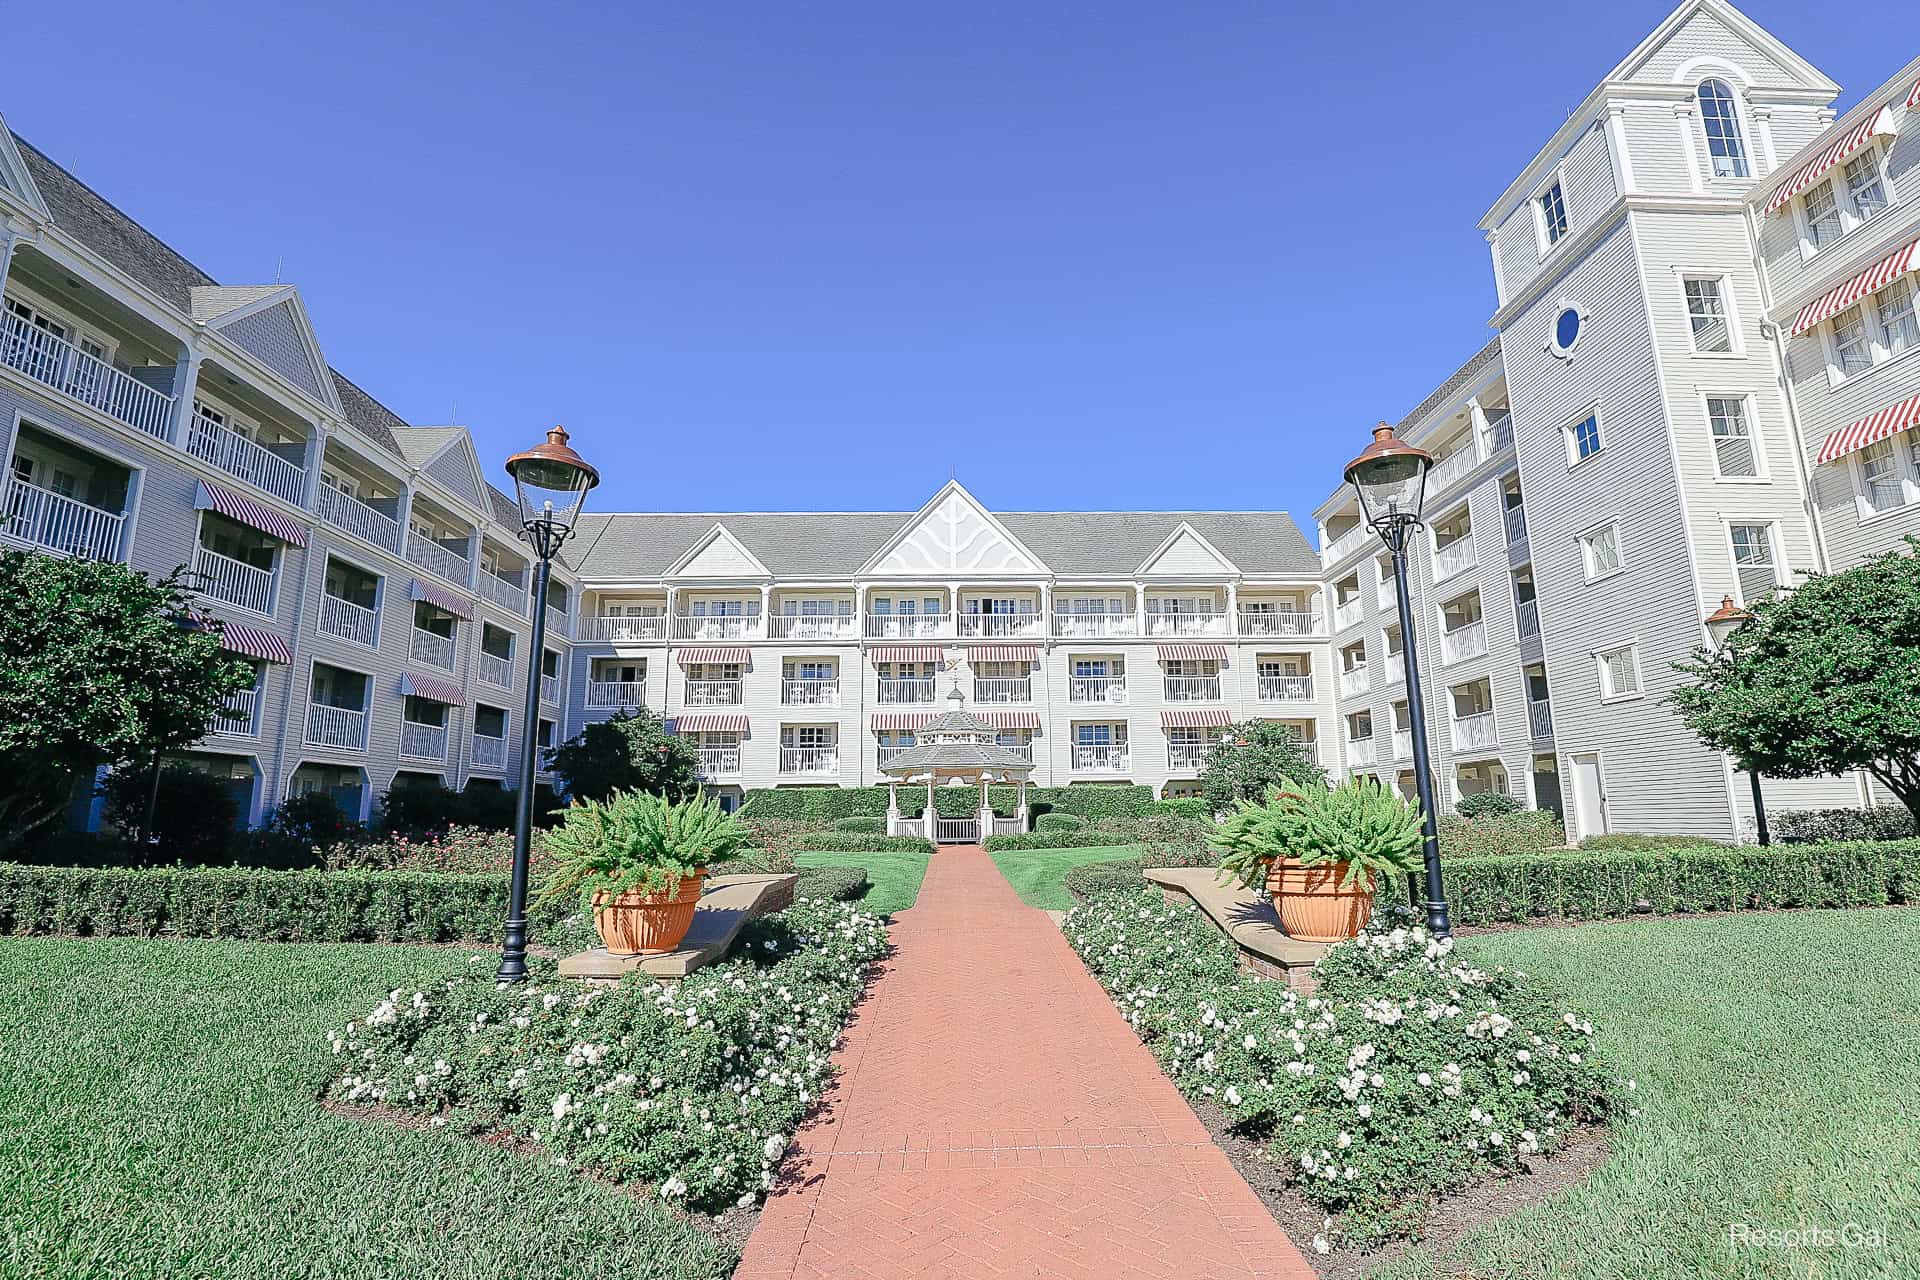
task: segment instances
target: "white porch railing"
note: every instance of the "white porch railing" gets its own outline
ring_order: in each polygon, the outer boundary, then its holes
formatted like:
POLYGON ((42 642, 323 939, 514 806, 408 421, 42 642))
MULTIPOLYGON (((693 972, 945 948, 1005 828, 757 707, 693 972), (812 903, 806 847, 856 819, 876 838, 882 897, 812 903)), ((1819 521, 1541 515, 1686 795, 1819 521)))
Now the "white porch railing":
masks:
POLYGON ((672 635, 675 640, 722 640, 747 638, 759 629, 759 614, 682 615, 674 615, 672 622, 672 635))
POLYGON ((1044 616, 1036 613, 992 614, 961 613, 956 617, 958 636, 970 638, 998 638, 1039 636, 1044 634, 1044 616))
POLYGON ((1376 606, 1381 614, 1390 615, 1397 611, 1397 590, 1394 578, 1390 573, 1388 577, 1375 577, 1376 597, 1376 606))
POLYGON ((478 594, 514 614, 525 617, 528 611, 528 597, 526 589, 519 583, 505 579, 483 568, 477 576, 478 594))
POLYGON ((1278 675, 1263 675, 1258 678, 1258 698, 1264 701, 1306 701, 1312 699, 1312 676, 1308 674, 1282 674, 1278 675))
POLYGON ((610 616, 590 617, 582 619, 583 640, 615 643, 662 640, 666 638, 668 621, 664 614, 643 616, 610 616))
POLYGON ((1367 541, 1369 530, 1366 525, 1359 525, 1337 537, 1323 549, 1323 565, 1330 565, 1355 551, 1367 541))
POLYGON ((827 747, 781 747, 778 770, 781 774, 798 775, 836 774, 839 770, 837 748, 827 747))
POLYGON ((1488 456, 1493 456, 1513 447, 1514 439, 1511 411, 1491 417, 1486 435, 1488 456))
POLYGON ((1125 676, 1075 676, 1070 678, 1069 703, 1091 703, 1117 705, 1128 702, 1125 676))
POLYGON ((451 672, 454 668, 454 643, 451 638, 416 627, 411 632, 410 655, 415 660, 451 672))
POLYGON ((1441 642, 1442 662, 1451 663, 1483 654, 1487 651, 1484 622, 1478 619, 1442 633, 1441 642))
POLYGON ((1170 675, 1165 678, 1164 698, 1170 702, 1205 701, 1218 701, 1221 696, 1221 684, 1219 675, 1170 675))
POLYGON ((1017 756, 1030 762, 1033 760, 1033 751, 1032 740, 1014 744, 1001 744, 1002 749, 1006 750, 1017 756))
POLYGON ((1493 747, 1497 742, 1495 716, 1492 710, 1465 716, 1456 716, 1452 722, 1452 743, 1455 751, 1478 750, 1493 747))
POLYGON ((1001 704, 1014 703, 1025 703, 1031 701, 1031 677, 986 677, 973 680, 973 702, 982 704, 989 703, 1001 704))
POLYGON ((173 398, 146 385, 104 361, 36 326, 25 318, 8 313, 0 330, 0 362, 85 404, 157 438, 166 439, 171 421, 173 398))
POLYGON ((743 701, 743 682, 739 680, 715 679, 688 679, 686 683, 684 701, 687 706, 740 705, 743 701))
POLYGON ((32 484, 16 476, 8 482, 5 521, 0 523, 0 532, 50 550, 86 559, 115 560, 118 556, 125 513, 110 512, 32 484))
POLYGON ((1387 684, 1402 683, 1406 677, 1405 651, 1387 653, 1384 662, 1384 679, 1387 684))
POLYGON ((1022 821, 1018 816, 1002 816, 996 814, 993 819, 993 834, 1020 834, 1025 830, 1022 821))
POLYGON ((1324 630, 1321 615, 1315 612, 1285 610, 1265 611, 1243 609, 1239 613, 1240 633, 1245 636, 1309 636, 1322 634, 1324 630))
POLYGON ((465 586, 468 581, 469 562, 465 556, 454 552, 441 544, 409 529, 406 541, 406 558, 411 562, 457 585, 465 586))
POLYGON ((307 740, 312 744, 346 749, 363 750, 366 744, 367 715, 365 711, 316 703, 309 706, 307 740))
POLYGON ((1523 505, 1505 508, 1503 515, 1504 531, 1508 545, 1518 545, 1527 542, 1528 534, 1523 505))
POLYGON ((328 593, 323 593, 318 625, 322 633, 371 647, 377 645, 377 615, 375 611, 328 593))
POLYGON ((737 774, 741 771, 741 750, 738 745, 726 746, 702 746, 697 749, 700 774, 706 778, 737 774))
POLYGON ((1540 628, 1537 598, 1537 599, 1518 602, 1516 606, 1516 622, 1518 635, 1523 638, 1539 634, 1540 628))
POLYGON ((229 696, 222 709, 213 719, 209 731, 229 736, 248 737, 256 736, 257 730, 255 716, 258 688, 248 688, 237 691, 229 696))
POLYGON ((1146 634, 1150 636, 1219 636, 1228 634, 1228 616, 1224 613, 1150 613, 1146 614, 1146 634))
POLYGON ((547 609, 547 627, 550 632, 568 638, 572 638, 572 620, 568 611, 550 604, 547 609))
POLYGON ((365 502, 323 485, 318 491, 316 510, 323 520, 345 531, 397 554, 401 551, 402 527, 398 521, 365 502))
POLYGON ((1062 612, 1056 611, 1054 615, 1054 635, 1064 638, 1098 638, 1137 635, 1137 620, 1133 614, 1106 613, 1062 612))
POLYGON ((447 728, 443 725, 432 725, 403 720, 400 738, 399 755, 404 758, 423 761, 444 762, 446 758, 447 742, 447 728))
POLYGON ((884 705, 931 703, 934 699, 934 680, 930 678, 882 678, 877 681, 876 703, 884 705))
POLYGON ((274 573, 269 570, 262 569, 219 554, 204 547, 196 547, 193 565, 198 590, 200 594, 263 614, 271 614, 274 573))
POLYGON ((915 748, 911 745, 883 744, 878 746, 877 753, 877 761, 880 766, 884 766, 894 758, 915 748))
POLYGON ((1371 686, 1371 678, 1369 668, 1362 666, 1340 672, 1339 678, 1339 693, 1341 697, 1352 697, 1367 692, 1371 686))
POLYGON ((979 839, 980 827, 978 818, 949 818, 936 816, 936 840, 940 843, 977 843, 979 839))
POLYGON ((1470 533, 1436 549, 1433 556, 1433 573, 1435 581, 1443 580, 1473 566, 1477 561, 1476 539, 1470 533))
POLYGON ((1406 760, 1412 757, 1412 732, 1411 728, 1394 730, 1392 739, 1393 743, 1394 759, 1399 760, 1406 760))
POLYGON ((540 678, 541 700, 548 703, 558 704, 560 700, 560 691, 559 680, 557 676, 543 674, 540 678))
POLYGON ((802 640, 852 639, 858 638, 858 621, 851 613, 842 615, 816 615, 773 613, 767 616, 768 636, 773 639, 802 640))
POLYGON ((870 638, 899 639, 940 638, 947 634, 948 614, 891 614, 869 613, 865 625, 866 636, 870 638))
POLYGON ((1427 494, 1436 494, 1455 483, 1474 470, 1481 460, 1475 448, 1470 442, 1433 464, 1429 473, 1426 489, 1427 494))
POLYGON ((585 705, 589 708, 597 709, 620 708, 644 708, 646 704, 644 681, 610 681, 590 680, 586 686, 585 705))
POLYGON ((476 733, 472 739, 472 761, 474 765, 482 767, 505 768, 507 756, 507 739, 476 733))
POLYGON ((1550 700, 1529 700, 1527 704, 1528 721, 1530 737, 1534 740, 1551 739, 1554 734, 1550 700))
POLYGON ((1341 630, 1356 625, 1362 621, 1364 607, 1361 599, 1357 594, 1355 597, 1337 605, 1334 612, 1334 629, 1341 630))
POLYGON ((1186 773, 1198 772, 1203 766, 1206 757, 1211 748, 1211 744, 1197 743, 1174 742, 1168 744, 1168 767, 1171 772, 1186 773))
POLYGON ((1073 745, 1072 768, 1079 772, 1126 772, 1130 767, 1128 744, 1095 744, 1077 743, 1073 745))
POLYGON ((300 504, 304 498, 305 469, 240 434, 216 425, 195 413, 190 421, 186 446, 189 453, 287 502, 300 504))
POLYGON ((1375 761, 1375 743, 1372 737, 1348 739, 1346 758, 1349 766, 1358 767, 1371 766, 1375 761))
POLYGON ((786 705, 838 705, 840 701, 840 682, 838 678, 828 679, 782 679, 782 703, 786 705))
POLYGON ((511 665, 509 658, 483 651, 477 655, 475 669, 477 677, 483 682, 502 689, 512 688, 511 665))

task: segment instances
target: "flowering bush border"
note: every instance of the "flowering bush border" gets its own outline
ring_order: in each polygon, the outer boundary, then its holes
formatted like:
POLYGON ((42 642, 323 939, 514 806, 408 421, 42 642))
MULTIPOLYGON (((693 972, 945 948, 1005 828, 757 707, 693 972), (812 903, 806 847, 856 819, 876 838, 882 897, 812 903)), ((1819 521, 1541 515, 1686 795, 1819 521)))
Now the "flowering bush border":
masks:
POLYGON ((1614 1080, 1590 1048, 1591 1023, 1518 972, 1475 968, 1455 957, 1450 940, 1434 940, 1418 929, 1367 934, 1335 948, 1317 967, 1314 995, 1239 972, 1234 946, 1190 907, 1167 903, 1156 890, 1104 891, 1066 917, 1065 935, 1185 1095, 1218 1104, 1237 1131, 1263 1139, 1300 1194, 1328 1213, 1327 1229, 1313 1244, 1322 1253, 1342 1238, 1360 1243, 1417 1232, 1433 1197, 1485 1173, 1517 1170, 1523 1158, 1562 1146, 1571 1129, 1611 1118, 1635 1085, 1614 1080))
POLYGON ((749 923, 731 959, 664 988, 638 973, 611 987, 588 987, 557 979, 549 962, 532 963, 534 978, 518 986, 495 983, 490 962, 477 957, 472 972, 388 993, 366 1017, 328 1034, 332 1052, 341 1064, 327 1095, 342 1103, 386 1105, 424 1116, 432 1126, 535 1144, 554 1161, 618 1182, 648 1184, 660 1198, 710 1212, 751 1205, 770 1188, 788 1141, 832 1072, 829 1055, 874 963, 888 950, 883 922, 847 904, 804 898, 787 911, 749 923))

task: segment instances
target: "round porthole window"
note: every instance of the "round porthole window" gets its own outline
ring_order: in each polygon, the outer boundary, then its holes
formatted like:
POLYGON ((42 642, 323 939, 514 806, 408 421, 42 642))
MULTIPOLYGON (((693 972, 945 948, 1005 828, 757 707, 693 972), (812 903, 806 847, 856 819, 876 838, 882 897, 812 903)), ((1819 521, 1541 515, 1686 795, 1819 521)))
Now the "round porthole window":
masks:
POLYGON ((1548 348, 1553 354, 1563 357, 1569 356, 1583 335, 1586 316, 1577 306, 1568 303, 1563 305, 1553 322, 1548 348))

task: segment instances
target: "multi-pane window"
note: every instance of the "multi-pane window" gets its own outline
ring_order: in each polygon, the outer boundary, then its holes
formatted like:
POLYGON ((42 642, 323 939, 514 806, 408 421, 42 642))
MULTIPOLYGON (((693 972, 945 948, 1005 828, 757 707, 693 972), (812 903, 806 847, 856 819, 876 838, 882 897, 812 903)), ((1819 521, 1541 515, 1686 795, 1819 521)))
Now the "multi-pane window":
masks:
POLYGON ((1637 695, 1641 692, 1637 658, 1633 646, 1626 646, 1598 653, 1597 657, 1602 697, 1611 699, 1637 695))
POLYGON ((1778 585, 1770 526, 1763 524, 1732 524, 1729 529, 1733 563, 1742 603, 1750 602, 1778 585))
POLYGON ((1570 463, 1576 463, 1586 459, 1599 451, 1601 447, 1601 436, 1596 414, 1590 416, 1566 428, 1570 463))
POLYGON ((1718 473, 1724 477, 1752 477, 1758 475, 1758 459, 1744 398, 1708 397, 1706 403, 1718 473))
POLYGON ((1568 222, 1560 183, 1555 180, 1537 199, 1544 235, 1548 246, 1555 244, 1568 232, 1568 222))
POLYGON ((1618 526, 1609 524, 1581 536, 1579 540, 1581 544, 1586 576, 1590 579, 1598 578, 1618 571, 1622 566, 1618 526))
POLYGON ((1835 360, 1842 374, 1847 375, 1870 368, 1873 360, 1869 333, 1861 306, 1857 305, 1839 314, 1833 321, 1833 332, 1835 360))
POLYGON ((1900 279, 1886 286, 1875 296, 1875 304, 1879 315, 1883 342, 1890 356, 1920 344, 1920 318, 1916 318, 1914 289, 1910 280, 1900 279))
POLYGON ((1709 79, 1699 84, 1697 92, 1715 178, 1748 178, 1749 170, 1732 91, 1723 80, 1709 79))
POLYGON ((1732 350, 1732 339, 1720 279, 1711 277, 1688 277, 1683 282, 1694 350, 1702 352, 1728 352, 1732 350))
POLYGON ((1839 238, 1843 232, 1842 222, 1832 183, 1823 183, 1807 192, 1804 201, 1808 240, 1816 248, 1826 245, 1839 238))
POLYGON ((1370 711, 1359 711, 1346 716, 1349 739, 1353 741, 1371 740, 1373 733, 1372 717, 1370 711))
POLYGON ((1876 512, 1889 510, 1905 505, 1905 496, 1894 446, 1890 440, 1882 440, 1862 450, 1859 457, 1864 494, 1868 505, 1876 512))
POLYGON ((1888 201, 1877 156, 1870 151, 1851 160, 1844 169, 1844 177, 1855 214, 1862 222, 1869 220, 1887 207, 1888 201))

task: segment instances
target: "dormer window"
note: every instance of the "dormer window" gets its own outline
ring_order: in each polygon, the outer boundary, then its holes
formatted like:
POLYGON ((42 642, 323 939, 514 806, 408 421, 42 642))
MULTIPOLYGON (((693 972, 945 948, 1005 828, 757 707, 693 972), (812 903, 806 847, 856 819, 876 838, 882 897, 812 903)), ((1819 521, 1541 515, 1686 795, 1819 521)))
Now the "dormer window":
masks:
POLYGON ((1750 176, 1745 146, 1741 135, 1732 90, 1723 80, 1711 79, 1699 83, 1697 94, 1711 158, 1714 178, 1743 179, 1750 176))

